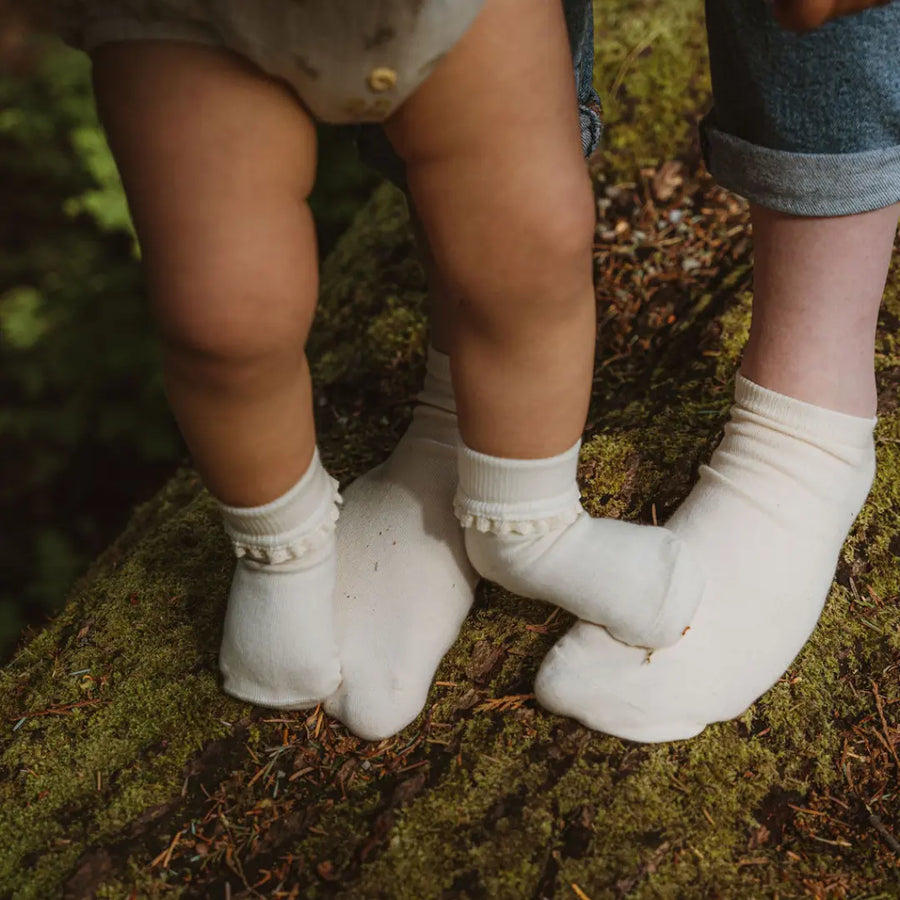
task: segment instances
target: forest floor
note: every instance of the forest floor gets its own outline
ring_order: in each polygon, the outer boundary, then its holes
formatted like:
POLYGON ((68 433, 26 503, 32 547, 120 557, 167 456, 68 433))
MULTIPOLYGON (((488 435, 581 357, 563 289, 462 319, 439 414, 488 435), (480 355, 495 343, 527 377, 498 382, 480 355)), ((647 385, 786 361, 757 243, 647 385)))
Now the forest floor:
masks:
MULTIPOLYGON (((824 616, 810 643, 777 685, 739 720, 712 726, 692 741, 646 747, 599 735, 539 709, 531 690, 540 659, 572 621, 563 613, 484 584, 459 639, 441 666, 423 714, 397 737, 373 744, 356 738, 321 712, 275 714, 234 702, 219 692, 214 662, 232 561, 209 501, 188 469, 147 505, 75 590, 64 612, 20 651, 0 679, 0 896, 87 898, 505 898, 744 897, 887 898, 900 896, 900 676, 900 266, 895 259, 878 333, 879 477, 843 553, 824 616)), ((623 122, 598 161, 596 262, 599 342, 593 399, 579 473, 589 511, 634 521, 663 521, 685 495, 721 434, 750 314, 752 265, 746 206, 704 175, 690 132, 702 106, 703 90, 664 93, 677 63, 703 81, 702 65, 684 49, 701 46, 696 16, 674 0, 669 18, 639 2, 620 0, 599 23, 612 45, 599 76, 615 101, 610 118, 623 122), (646 123, 646 93, 655 87, 676 115, 646 123)), ((343 484, 384 458, 404 427, 421 373, 426 336, 424 285, 402 204, 392 191, 381 189, 323 268, 322 308, 310 348, 319 394, 317 413, 325 462, 343 484)))

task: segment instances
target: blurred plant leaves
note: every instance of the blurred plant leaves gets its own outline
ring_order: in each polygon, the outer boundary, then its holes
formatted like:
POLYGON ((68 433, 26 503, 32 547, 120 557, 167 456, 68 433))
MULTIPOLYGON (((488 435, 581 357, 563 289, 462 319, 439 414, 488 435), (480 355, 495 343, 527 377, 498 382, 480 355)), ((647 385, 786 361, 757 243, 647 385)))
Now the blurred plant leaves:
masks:
MULTIPOLYGON (((44 334, 49 326, 42 294, 32 287, 20 287, 6 292, 0 299, 0 332, 10 347, 20 350, 27 350, 35 346, 44 334)), ((29 393, 34 393, 38 385, 34 385, 29 393)))
POLYGON ((147 495, 184 452, 164 398, 156 341, 142 288, 134 234, 119 178, 96 116, 90 84, 90 64, 85 56, 51 43, 28 75, 0 75, 0 609, 0 656, 9 645, 9 629, 57 608, 73 579, 121 526, 132 504, 147 495))
POLYGON ((85 168, 92 176, 98 187, 86 191, 79 196, 70 198, 64 204, 65 213, 73 217, 83 213, 89 215, 101 229, 107 232, 123 232, 132 235, 134 254, 139 256, 139 247, 119 175, 102 132, 96 127, 75 128, 70 134, 71 141, 85 168))

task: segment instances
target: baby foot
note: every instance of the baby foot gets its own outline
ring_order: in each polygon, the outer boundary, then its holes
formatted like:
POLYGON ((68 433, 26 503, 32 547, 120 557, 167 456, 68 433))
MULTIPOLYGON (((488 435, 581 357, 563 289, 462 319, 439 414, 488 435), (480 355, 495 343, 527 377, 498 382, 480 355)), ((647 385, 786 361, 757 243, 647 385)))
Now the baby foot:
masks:
POLYGON ((661 647, 676 643, 691 620, 704 588, 701 573, 684 542, 670 530, 590 517, 581 506, 576 474, 580 443, 566 452, 550 459, 506 459, 488 456, 463 447, 460 454, 460 484, 455 511, 466 529, 466 548, 470 561, 483 576, 522 596, 549 601, 592 623, 603 625, 622 642, 643 647, 661 647))
POLYGON ((698 734, 708 724, 737 717, 778 680, 811 635, 824 605, 841 548, 871 486, 875 469, 873 421, 816 407, 760 387, 739 375, 732 416, 722 441, 692 492, 667 526, 690 546, 707 576, 707 588, 688 633, 674 646, 648 654, 617 642, 601 628, 583 622, 576 624, 546 657, 536 681, 537 698, 548 710, 577 719, 588 727, 631 740, 653 742, 687 738, 698 734))
POLYGON ((228 601, 219 663, 224 679, 223 690, 236 698, 262 706, 285 709, 304 709, 321 703, 340 684, 340 667, 333 625, 333 596, 335 580, 335 522, 338 516, 336 484, 322 467, 317 450, 306 474, 285 496, 267 505, 248 509, 221 506, 224 523, 239 556, 228 601))

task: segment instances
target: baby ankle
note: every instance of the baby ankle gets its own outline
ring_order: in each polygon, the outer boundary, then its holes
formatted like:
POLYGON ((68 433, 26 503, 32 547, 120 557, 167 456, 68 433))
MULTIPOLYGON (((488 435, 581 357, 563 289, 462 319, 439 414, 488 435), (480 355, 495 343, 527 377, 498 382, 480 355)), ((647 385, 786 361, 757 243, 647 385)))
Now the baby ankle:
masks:
POLYGON ((580 446, 580 441, 564 453, 544 459, 512 459, 489 456, 460 444, 458 459, 459 484, 454 502, 454 511, 463 528, 498 535, 516 534, 525 535, 546 533, 570 524, 584 514, 576 477, 580 446))
POLYGON ((311 564, 333 540, 341 499, 338 489, 338 482, 327 473, 316 449, 305 473, 289 491, 270 503, 255 507, 234 507, 218 503, 225 530, 231 540, 236 556, 249 564, 300 567, 311 564))

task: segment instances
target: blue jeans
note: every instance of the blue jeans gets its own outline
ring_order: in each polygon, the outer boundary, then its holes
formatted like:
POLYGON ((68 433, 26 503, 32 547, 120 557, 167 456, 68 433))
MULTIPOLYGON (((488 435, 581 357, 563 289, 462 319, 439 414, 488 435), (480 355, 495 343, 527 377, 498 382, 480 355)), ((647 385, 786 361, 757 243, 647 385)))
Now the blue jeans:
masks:
MULTIPOLYGON (((601 101, 593 87, 594 43, 593 35, 594 29, 592 0, 563 0, 563 4, 575 74, 576 98, 579 106, 582 142, 585 157, 590 156, 598 147, 603 131, 601 101)), ((381 127, 376 125, 363 125, 358 128, 358 143, 362 160, 379 171, 400 188, 406 191, 406 183, 404 165, 394 152, 381 127)))
POLYGON ((764 0, 707 0, 706 10, 715 105, 701 126, 707 166, 722 185, 765 207, 800 216, 840 216, 882 208, 900 201, 900 2, 872 9, 858 15, 835 20, 812 33, 796 34, 780 29, 764 0))

